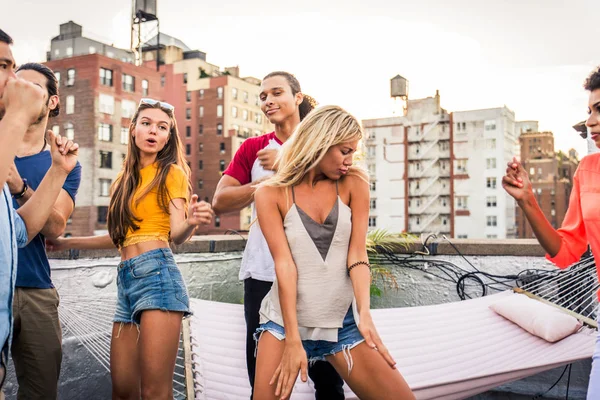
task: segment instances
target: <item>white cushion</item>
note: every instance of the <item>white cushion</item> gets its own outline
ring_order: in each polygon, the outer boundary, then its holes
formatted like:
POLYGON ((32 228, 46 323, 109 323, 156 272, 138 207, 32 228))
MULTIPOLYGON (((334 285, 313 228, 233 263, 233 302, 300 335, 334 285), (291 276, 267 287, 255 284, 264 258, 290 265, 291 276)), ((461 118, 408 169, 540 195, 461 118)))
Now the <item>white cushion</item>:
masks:
POLYGON ((498 314, 518 325, 530 333, 552 343, 562 339, 576 332, 582 327, 582 323, 574 317, 563 312, 556 308, 537 300, 532 299, 523 294, 514 294, 504 299, 488 306, 498 314))

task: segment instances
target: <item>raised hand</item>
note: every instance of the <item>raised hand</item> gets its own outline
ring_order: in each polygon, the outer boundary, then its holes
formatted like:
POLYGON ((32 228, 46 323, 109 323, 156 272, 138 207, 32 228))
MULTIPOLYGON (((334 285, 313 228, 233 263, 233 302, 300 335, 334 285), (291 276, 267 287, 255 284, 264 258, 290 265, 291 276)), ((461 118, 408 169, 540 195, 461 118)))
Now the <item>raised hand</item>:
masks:
POLYGON ((34 84, 23 79, 15 78, 9 78, 3 91, 2 100, 5 106, 7 116, 16 113, 24 120, 28 126, 35 122, 39 117, 44 105, 44 92, 42 88, 34 84))
POLYGON ((214 215, 215 215, 210 204, 204 201, 198 202, 198 197, 195 193, 191 198, 189 207, 188 212, 188 216, 187 223, 193 226, 204 225, 208 225, 212 223, 214 215))
POLYGON ((526 171, 514 156, 512 161, 507 164, 506 174, 502 179, 502 185, 506 192, 518 201, 521 201, 533 195, 532 186, 526 171))
POLYGON ((257 152, 257 157, 259 161, 261 166, 266 170, 270 170, 274 171, 276 170, 275 166, 275 162, 277 158, 278 153, 278 149, 263 149, 257 152))
POLYGON ((50 144, 51 148, 52 161, 52 165, 65 171, 67 174, 71 172, 76 165, 79 145, 68 139, 59 135, 55 135, 53 131, 49 130, 46 132, 47 140, 50 144))
POLYGON ((366 344, 371 348, 376 351, 380 353, 391 368, 395 369, 396 362, 392 357, 387 348, 383 343, 376 329, 371 316, 370 312, 366 313, 363 313, 360 315, 358 327, 359 331, 365 340, 366 344))

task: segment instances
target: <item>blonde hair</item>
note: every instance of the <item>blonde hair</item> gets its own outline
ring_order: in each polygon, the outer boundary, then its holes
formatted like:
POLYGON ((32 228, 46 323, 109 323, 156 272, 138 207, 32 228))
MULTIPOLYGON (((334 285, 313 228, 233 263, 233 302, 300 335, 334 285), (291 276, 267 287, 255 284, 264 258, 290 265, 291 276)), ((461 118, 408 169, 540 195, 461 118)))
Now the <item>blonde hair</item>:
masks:
MULTIPOLYGON (((297 185, 303 179, 307 172, 317 166, 331 147, 343 143, 362 139, 362 128, 354 116, 338 106, 329 105, 318 108, 311 112, 296 128, 293 134, 284 144, 276 162, 278 168, 276 173, 260 185, 283 188, 297 185)), ((349 168, 349 174, 357 174, 364 178, 364 172, 357 167, 353 166, 349 168)))

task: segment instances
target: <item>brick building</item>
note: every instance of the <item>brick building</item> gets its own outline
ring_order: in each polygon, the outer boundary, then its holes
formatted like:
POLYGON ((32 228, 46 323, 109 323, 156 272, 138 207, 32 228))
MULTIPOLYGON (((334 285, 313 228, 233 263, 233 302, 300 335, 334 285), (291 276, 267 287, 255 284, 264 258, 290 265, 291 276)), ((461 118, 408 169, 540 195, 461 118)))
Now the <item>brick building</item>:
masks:
MULTIPOLYGON (((260 110, 259 102, 260 80, 250 77, 241 79, 238 67, 222 69, 207 62, 205 53, 190 49, 181 41, 161 33, 159 46, 155 38, 149 41, 143 51, 144 66, 131 64, 135 57, 129 50, 119 49, 82 36, 83 28, 71 21, 60 26, 60 35, 52 39, 46 65, 56 72, 59 82, 62 115, 49 121, 49 128, 75 139, 80 145, 80 161, 82 165, 82 182, 75 209, 65 233, 72 235, 88 235, 105 233, 109 188, 121 168, 126 151, 130 120, 141 98, 146 97, 167 101, 175 106, 175 115, 191 173, 192 189, 200 198, 210 202, 222 173, 245 138, 261 134, 273 129, 260 110), (155 70, 157 53, 161 60, 160 70, 155 70)), ((216 218, 213 226, 203 228, 198 234, 221 233, 228 229, 246 230, 251 222, 249 209, 216 218)))
MULTIPOLYGON (((572 148, 568 155, 561 152, 555 152, 554 145, 554 138, 552 132, 530 132, 524 131, 520 137, 520 149, 522 163, 529 176, 537 200, 545 216, 554 228, 560 227, 566 212, 572 187, 572 179, 578 164, 577 153, 572 148)), ((530 225, 524 216, 520 208, 517 208, 517 234, 519 238, 535 238, 534 234, 530 225)))

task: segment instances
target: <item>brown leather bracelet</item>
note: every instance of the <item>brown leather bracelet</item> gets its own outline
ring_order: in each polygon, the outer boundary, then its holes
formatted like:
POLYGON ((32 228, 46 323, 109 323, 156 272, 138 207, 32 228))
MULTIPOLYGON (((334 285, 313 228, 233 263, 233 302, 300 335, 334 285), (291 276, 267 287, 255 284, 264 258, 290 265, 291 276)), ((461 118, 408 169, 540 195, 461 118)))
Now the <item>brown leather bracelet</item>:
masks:
POLYGON ((371 265, 366 261, 358 261, 354 263, 347 268, 348 276, 350 275, 350 270, 359 265, 366 265, 371 271, 371 265))

